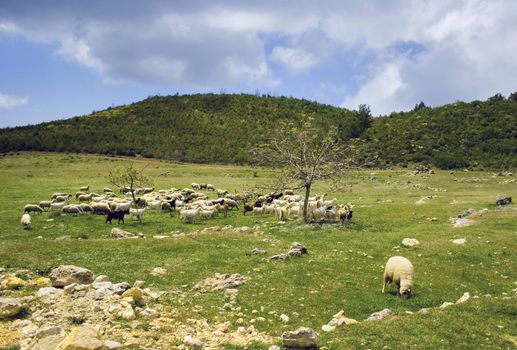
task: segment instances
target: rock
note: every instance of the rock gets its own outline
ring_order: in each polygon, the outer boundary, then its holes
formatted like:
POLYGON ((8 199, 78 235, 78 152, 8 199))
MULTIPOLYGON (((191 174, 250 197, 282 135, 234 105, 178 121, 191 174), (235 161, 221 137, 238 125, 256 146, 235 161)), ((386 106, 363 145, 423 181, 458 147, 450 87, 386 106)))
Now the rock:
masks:
POLYGON ((282 313, 279 317, 282 322, 284 323, 288 323, 290 319, 289 318, 287 315, 283 314, 282 313))
POLYGON ((255 248, 251 250, 250 254, 253 255, 264 255, 268 253, 266 252, 268 251, 257 248, 255 248))
POLYGON ((300 256, 304 254, 307 254, 308 252, 307 248, 301 244, 297 242, 293 242, 291 245, 287 254, 291 257, 294 256, 300 256))
POLYGON ((41 339, 50 336, 59 336, 62 338, 64 337, 65 333, 64 329, 62 327, 49 325, 48 323, 37 330, 35 334, 35 338, 41 339))
POLYGON ((289 259, 289 255, 285 254, 281 253, 283 254, 278 254, 270 257, 269 259, 272 260, 285 260, 289 259))
POLYGON ((74 328, 58 346, 55 350, 106 350, 107 348, 104 342, 100 340, 99 331, 100 327, 87 324, 85 324, 80 327, 74 328))
POLYGON ((134 282, 133 287, 136 288, 144 288, 145 284, 145 281, 138 280, 134 282))
POLYGON ((128 320, 132 320, 136 318, 136 315, 131 305, 127 304, 119 313, 119 316, 123 318, 128 320))
POLYGON ((466 217, 464 218, 451 218, 451 222, 453 223, 453 227, 457 228, 466 227, 471 225, 475 223, 475 221, 466 217))
POLYGON ((458 218, 464 218, 469 216, 475 213, 476 211, 477 210, 471 208, 469 209, 468 209, 464 211, 458 215, 458 218))
POLYGON ((462 238, 461 239, 457 239, 451 240, 452 243, 458 245, 462 245, 466 243, 466 239, 462 238))
POLYGON ((40 287, 50 287, 52 284, 50 279, 45 277, 37 277, 31 281, 32 284, 37 286, 40 287))
POLYGON ((109 282, 109 280, 108 276, 104 275, 98 275, 94 280, 94 284, 98 283, 109 282))
POLYGON ((62 293, 63 291, 64 290, 53 287, 44 287, 42 288, 41 288, 37 291, 36 296, 40 298, 43 297, 56 294, 58 293, 62 293))
POLYGON ((187 345, 193 350, 197 350, 202 349, 203 345, 203 343, 199 340, 189 335, 186 335, 184 338, 183 342, 187 345))
POLYGON ((156 276, 163 275, 167 273, 167 270, 163 268, 159 267, 155 267, 157 268, 152 269, 150 273, 151 275, 156 276))
POLYGON ((309 328, 302 327, 294 331, 287 331, 282 334, 282 345, 287 348, 294 349, 319 348, 320 344, 320 335, 313 330, 309 328))
POLYGON ((111 238, 121 239, 128 238, 134 238, 138 237, 136 235, 132 233, 115 227, 111 231, 111 235, 110 233, 111 238))
POLYGON ((454 303, 450 302, 444 302, 443 304, 439 306, 439 308, 443 308, 441 309, 448 307, 452 305, 454 305, 454 303))
POLYGON ((159 316, 158 310, 157 312, 156 310, 146 307, 145 309, 139 312, 139 316, 146 318, 154 318, 159 316))
POLYGON ((58 349, 59 344, 63 341, 64 337, 63 335, 51 335, 40 339, 34 344, 29 348, 32 350, 51 350, 58 349))
POLYGON ((19 315, 27 309, 27 305, 20 299, 12 298, 0 298, 0 319, 10 318, 15 317, 19 315))
POLYGON ((372 313, 368 318, 367 321, 374 321, 381 320, 389 315, 392 312, 388 309, 386 308, 382 310, 381 311, 372 313))
POLYGON ((112 288, 114 293, 118 295, 122 295, 124 292, 130 288, 130 285, 126 282, 122 282, 120 283, 114 284, 112 288))
POLYGON ((496 200, 496 205, 499 206, 508 205, 512 203, 512 198, 510 197, 498 197, 496 200))
POLYGON ((141 289, 136 287, 132 287, 126 291, 122 294, 122 297, 132 297, 136 305, 141 306, 145 306, 145 302, 143 298, 144 294, 142 290, 141 289))
POLYGON ((334 326, 329 325, 327 324, 328 325, 323 325, 322 328, 322 330, 326 332, 330 332, 334 331, 336 327, 334 326))
POLYGON ((11 277, 8 277, 2 281, 2 287, 6 289, 12 290, 17 289, 24 287, 27 283, 27 282, 20 278, 13 276, 9 276, 11 277))
POLYGON ((402 241, 402 246, 407 247, 413 247, 419 245, 420 243, 417 239, 411 238, 404 238, 402 241))
POLYGON ((93 273, 89 270, 85 268, 79 267, 72 265, 62 265, 52 270, 49 276, 53 286, 56 287, 64 287, 73 283, 82 284, 88 284, 93 282, 93 273))
POLYGON ((280 347, 276 345, 273 345, 269 347, 268 350, 281 350, 281 349, 280 347))
POLYGON ((333 326, 341 326, 342 324, 349 325, 358 323, 358 321, 354 319, 348 318, 344 316, 344 312, 342 309, 341 311, 334 315, 332 319, 328 324, 328 325, 333 326))
POLYGON ((464 303, 468 301, 470 298, 470 294, 469 292, 465 292, 456 302, 456 304, 464 303))
POLYGON ((122 344, 118 342, 110 340, 106 340, 105 342, 104 340, 104 346, 105 346, 107 350, 113 350, 120 349, 122 346, 122 344))
POLYGON ((243 284, 247 281, 248 277, 237 274, 223 274, 215 273, 215 276, 212 278, 208 278, 196 284, 193 289, 198 290, 202 292, 213 291, 225 290, 229 288, 233 288, 243 284))

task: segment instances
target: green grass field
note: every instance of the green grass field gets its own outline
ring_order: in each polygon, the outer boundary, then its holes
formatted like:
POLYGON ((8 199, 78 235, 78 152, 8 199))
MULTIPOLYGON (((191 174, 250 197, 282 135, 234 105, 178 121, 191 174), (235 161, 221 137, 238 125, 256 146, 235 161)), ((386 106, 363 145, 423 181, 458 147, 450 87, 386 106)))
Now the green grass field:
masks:
MULTIPOLYGON (((313 193, 327 193, 328 200, 336 196, 339 203, 355 203, 353 222, 345 224, 306 225, 293 220, 280 225, 272 216, 254 217, 235 210, 228 216, 193 224, 182 224, 177 217, 159 212, 146 212, 142 225, 128 216, 123 229, 146 234, 146 239, 116 240, 108 238, 112 226, 104 223, 105 216, 58 216, 47 213, 32 215, 32 229, 24 232, 19 221, 25 204, 48 199, 53 192, 62 191, 74 193, 89 183, 91 191, 100 192, 108 185, 108 168, 124 164, 130 160, 81 155, 34 153, 21 153, 0 158, 0 267, 44 271, 61 264, 72 264, 89 268, 96 274, 106 274, 113 282, 143 280, 153 289, 182 292, 169 294, 164 301, 177 310, 178 319, 205 318, 210 322, 233 321, 243 317, 245 327, 252 318, 264 317, 267 321, 255 324, 256 328, 278 340, 282 332, 304 326, 310 327, 321 333, 322 345, 329 349, 517 349, 516 257, 517 211, 515 204, 500 208, 495 206, 496 197, 502 195, 517 198, 517 183, 500 183, 513 178, 496 176, 488 172, 441 172, 427 176, 412 176, 410 169, 350 171, 338 183, 317 183, 313 193), (392 293, 381 294, 383 267, 387 259, 394 255, 402 255, 411 260, 415 268, 414 296, 408 300, 396 298, 392 293), (242 308, 239 312, 220 312, 226 300, 222 292, 195 293, 190 290, 196 283, 217 273, 241 273, 249 277, 248 282, 239 288, 238 305, 242 308), (339 327, 329 334, 320 329, 341 309, 347 317, 363 321, 372 313, 386 308, 392 309, 392 316, 384 320, 339 327), (284 252, 294 240, 303 244, 310 250, 308 255, 286 261, 265 261, 264 256, 247 254, 255 247, 265 249, 269 256, 284 252), (152 235, 186 233, 228 224, 258 228, 253 233, 227 234, 222 232, 157 240, 152 235), (470 208, 490 210, 468 227, 454 228, 448 219, 470 208), (437 309, 445 301, 454 302, 468 291, 472 298, 466 303, 443 309, 437 309), (404 237, 417 238, 421 244, 416 247, 395 249, 404 237), (167 268, 168 274, 157 277, 148 274, 155 267, 167 268), (438 196, 421 205, 414 204, 418 199, 430 195, 438 196), (454 238, 466 238, 466 245, 460 246, 451 243, 454 238), (83 239, 54 240, 64 234, 83 239), (280 313, 288 315, 291 320, 284 324, 279 317, 280 313), (422 308, 434 308, 427 314, 416 313, 422 308)), ((236 192, 273 179, 275 172, 269 169, 216 165, 192 165, 143 160, 134 160, 139 167, 148 164, 144 172, 153 179, 155 188, 188 187, 191 182, 205 182, 236 192), (169 177, 159 176, 169 170, 169 177)), ((266 349, 272 344, 253 344, 249 349, 266 349)))

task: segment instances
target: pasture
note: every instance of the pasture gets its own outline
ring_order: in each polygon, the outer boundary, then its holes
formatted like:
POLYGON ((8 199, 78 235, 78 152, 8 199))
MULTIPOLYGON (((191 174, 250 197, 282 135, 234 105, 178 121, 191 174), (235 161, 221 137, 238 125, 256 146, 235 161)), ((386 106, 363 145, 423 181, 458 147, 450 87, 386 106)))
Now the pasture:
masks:
MULTIPOLYGON (((274 338, 272 343, 254 343, 244 346, 226 345, 226 349, 266 349, 273 344, 279 345, 282 332, 304 326, 320 332, 322 346, 329 349, 515 349, 517 345, 516 317, 517 259, 517 206, 495 207, 496 196, 517 197, 517 183, 505 181, 514 177, 497 176, 490 172, 437 171, 429 175, 413 175, 410 169, 349 171, 337 184, 317 182, 312 193, 327 193, 326 198, 355 204, 353 219, 345 224, 302 224, 294 219, 281 224, 272 216, 244 216, 241 209, 193 224, 182 224, 176 216, 156 211, 145 212, 142 224, 128 216, 120 227, 131 232, 144 234, 145 238, 121 240, 108 238, 114 224, 105 224, 105 216, 87 215, 76 217, 51 214, 32 214, 32 230, 23 230, 20 221, 24 205, 50 199, 52 192, 77 192, 81 186, 90 185, 90 191, 100 192, 108 185, 107 170, 131 160, 72 154, 23 153, 0 157, 0 268, 37 270, 44 275, 53 267, 63 264, 77 265, 108 276, 113 282, 144 280, 150 288, 167 292, 160 301, 174 311, 174 322, 185 322, 189 319, 205 320, 209 323, 231 321, 231 329, 251 326, 274 338), (414 296, 408 299, 396 298, 393 292, 381 294, 383 267, 388 258, 395 255, 406 256, 415 266, 414 296), (249 278, 239 289, 237 310, 223 310, 226 299, 223 292, 200 293, 192 291, 194 284, 217 273, 238 273, 249 278), (295 240, 306 246, 310 254, 284 261, 269 261, 266 257, 285 252, 295 240), (469 208, 489 210, 473 218, 474 223, 468 227, 454 228, 449 220, 469 208), (341 309, 346 317, 362 321, 357 324, 339 326, 330 333, 321 329, 341 309), (370 314, 389 307, 391 315, 383 320, 363 322, 370 314), (457 301, 467 291, 472 297, 465 303, 439 310, 441 303, 457 301), (226 225, 251 228, 244 232, 203 229, 226 225), (400 241, 406 237, 419 239, 420 246, 403 248, 400 241), (167 269, 166 275, 153 276, 148 273, 157 266, 167 269), (253 247, 267 251, 267 255, 249 255, 253 247), (414 203, 425 196, 437 196, 420 205, 414 203), (454 245, 451 239, 466 238, 465 245, 454 245), (64 235, 72 236, 70 240, 55 240, 64 235), (418 313, 421 308, 430 308, 429 313, 418 313), (166 235, 170 238, 154 239, 155 235, 166 235), (288 316, 288 322, 280 318, 281 313, 288 316)), ((271 169, 218 165, 179 164, 145 160, 132 160, 140 167, 148 164, 144 173, 153 179, 155 189, 190 187, 191 181, 209 183, 235 193, 272 180, 276 172, 271 169)), ((138 318, 132 321, 114 320, 129 330, 140 330, 142 343, 164 348, 162 342, 170 337, 171 329, 149 330, 149 322, 138 318)), ((170 349, 182 343, 170 338, 170 349)))

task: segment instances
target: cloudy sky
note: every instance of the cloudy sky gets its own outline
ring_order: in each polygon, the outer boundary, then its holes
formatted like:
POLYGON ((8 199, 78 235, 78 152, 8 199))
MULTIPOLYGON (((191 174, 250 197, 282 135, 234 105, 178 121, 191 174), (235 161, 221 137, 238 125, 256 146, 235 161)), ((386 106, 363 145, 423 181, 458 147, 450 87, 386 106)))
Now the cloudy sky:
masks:
POLYGON ((354 109, 360 104, 368 104, 375 115, 410 109, 420 101, 432 106, 463 100, 485 99, 497 93, 508 94, 517 90, 517 1, 513 0, 390 0, 313 0, 206 1, 144 0, 0 0, 0 127, 31 124, 49 120, 66 118, 144 99, 148 96, 205 92, 267 93, 278 96, 293 96, 354 109))

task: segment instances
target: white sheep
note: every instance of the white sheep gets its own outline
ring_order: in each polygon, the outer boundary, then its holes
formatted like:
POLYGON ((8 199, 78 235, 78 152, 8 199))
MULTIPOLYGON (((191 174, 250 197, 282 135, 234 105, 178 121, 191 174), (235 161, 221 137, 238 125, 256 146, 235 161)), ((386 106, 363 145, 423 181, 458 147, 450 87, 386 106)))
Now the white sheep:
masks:
POLYGON ((129 209, 129 213, 135 217, 136 217, 140 222, 142 218, 146 209, 146 208, 139 209, 131 208, 129 209))
POLYGON ((80 206, 81 205, 73 204, 69 204, 71 205, 66 205, 62 208, 62 212, 66 214, 76 215, 80 215, 85 214, 80 206))
POLYGON ((33 212, 42 213, 43 211, 43 210, 39 205, 33 204, 26 204, 24 208, 24 213, 28 213, 33 212))
POLYGON ((53 199, 54 203, 57 202, 67 202, 72 195, 70 193, 69 195, 57 196, 53 199))
POLYGON ((190 209, 184 209, 182 208, 179 212, 180 220, 184 223, 191 223, 197 221, 197 220, 200 216, 200 208, 190 209))
POLYGON ((31 218, 29 214, 25 213, 26 214, 23 214, 20 221, 23 226, 23 229, 28 230, 30 229, 31 222, 31 218))
POLYGON ((212 184, 207 183, 206 185, 206 189, 209 190, 215 191, 215 186, 212 184))
POLYGON ((216 191, 218 196, 220 197, 224 197, 227 193, 228 195, 228 190, 222 189, 217 189, 217 191, 216 191))
POLYGON ((126 202, 122 203, 117 203, 114 211, 125 211, 129 210, 129 209, 133 203, 132 199, 131 201, 126 202))
POLYGON ((85 186, 81 186, 80 188, 80 191, 85 191, 85 192, 89 191, 89 185, 85 186))
POLYGON ((51 206, 52 201, 43 200, 45 201, 39 201, 39 206, 43 209, 50 209, 50 204, 51 206))
POLYGON ((67 205, 67 203, 65 202, 54 202, 56 203, 51 203, 50 208, 50 210, 55 211, 60 211, 64 208, 63 207, 67 205))
POLYGON ((399 256, 395 256, 389 258, 386 265, 384 273, 382 293, 384 293, 386 285, 389 283, 394 283, 397 289, 397 297, 402 295, 405 299, 411 296, 412 292, 414 277, 414 269, 412 264, 407 258, 399 256))
POLYGON ((195 182, 191 183, 191 187, 194 189, 198 189, 197 190, 201 189, 201 187, 199 183, 193 183, 195 182))
POLYGON ((104 189, 103 187, 103 192, 105 193, 109 192, 113 192, 114 191, 110 188, 105 187, 104 189))

